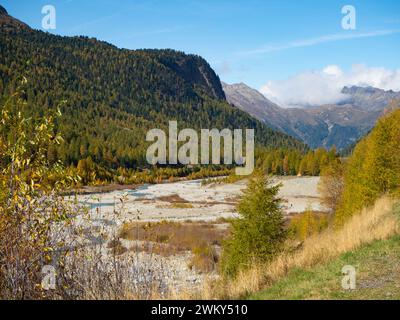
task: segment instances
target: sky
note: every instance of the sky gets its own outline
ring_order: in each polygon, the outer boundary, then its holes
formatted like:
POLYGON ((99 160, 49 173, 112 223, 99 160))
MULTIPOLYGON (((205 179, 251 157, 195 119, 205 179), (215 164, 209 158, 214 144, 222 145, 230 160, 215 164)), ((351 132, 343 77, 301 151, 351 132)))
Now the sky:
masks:
POLYGON ((43 5, 53 5, 56 10, 56 29, 48 32, 65 36, 85 35, 109 42, 121 48, 133 49, 144 48, 170 48, 200 55, 208 61, 223 81, 230 83, 244 82, 283 106, 310 105, 335 102, 341 99, 340 90, 345 85, 372 85, 383 89, 400 91, 400 1, 394 0, 215 0, 4 0, 0 1, 10 14, 37 29, 42 29, 43 5), (348 30, 343 28, 342 21, 346 14, 341 13, 344 5, 352 5, 355 10, 355 29, 348 30))

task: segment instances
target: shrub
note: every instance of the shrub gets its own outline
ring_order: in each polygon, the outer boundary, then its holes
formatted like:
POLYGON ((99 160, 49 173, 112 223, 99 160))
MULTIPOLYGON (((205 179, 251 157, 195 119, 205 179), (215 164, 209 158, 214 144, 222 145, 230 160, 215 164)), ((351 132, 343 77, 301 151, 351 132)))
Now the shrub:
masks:
POLYGON ((297 239, 301 240, 305 240, 307 238, 311 236, 319 233, 323 230, 328 227, 329 223, 329 219, 327 214, 321 213, 313 212, 311 208, 308 208, 304 213, 298 214, 293 217, 292 218, 289 225, 289 232, 294 235, 297 239))
POLYGON ((75 179, 68 177, 60 164, 48 158, 48 150, 61 142, 62 138, 55 132, 55 115, 50 113, 40 117, 32 116, 24 99, 24 87, 26 78, 15 93, 11 95, 1 108, 0 121, 0 299, 26 299, 45 298, 53 293, 43 291, 40 284, 42 280, 41 268, 47 264, 61 264, 66 251, 62 249, 71 244, 66 236, 64 226, 69 225, 74 213, 78 213, 79 209, 74 212, 73 206, 65 201, 60 194, 61 190, 75 179))
POLYGON ((198 271, 206 272, 207 273, 211 272, 216 269, 216 266, 218 262, 218 255, 214 247, 209 245, 205 245, 203 244, 192 249, 193 256, 191 261, 189 265, 190 268, 194 268, 198 271))
POLYGON ((113 255, 120 255, 126 252, 127 250, 127 248, 123 246, 123 245, 119 239, 112 239, 107 245, 107 246, 111 251, 113 255))
POLYGON ((327 209, 331 212, 335 212, 340 202, 344 187, 344 164, 338 160, 336 161, 332 161, 321 170, 321 179, 318 188, 321 195, 321 201, 327 209))

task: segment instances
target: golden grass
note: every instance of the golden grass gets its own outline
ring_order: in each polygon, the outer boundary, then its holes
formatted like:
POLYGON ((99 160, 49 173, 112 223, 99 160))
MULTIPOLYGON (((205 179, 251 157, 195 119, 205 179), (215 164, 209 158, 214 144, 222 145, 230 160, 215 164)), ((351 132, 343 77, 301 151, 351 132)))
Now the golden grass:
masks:
POLYGON ((202 272, 209 272, 215 269, 218 261, 218 255, 215 251, 215 246, 221 246, 223 240, 228 236, 229 232, 227 228, 219 228, 216 223, 198 222, 194 221, 181 223, 179 222, 163 221, 154 223, 138 222, 128 223, 124 224, 119 234, 119 238, 131 240, 139 240, 143 242, 134 250, 150 252, 163 256, 169 256, 189 251, 193 252, 193 258, 188 265, 202 272))
POLYGON ((171 203, 169 206, 169 208, 183 209, 187 209, 194 208, 193 204, 189 203, 171 203))
POLYGON ((265 265, 256 265, 248 270, 242 272, 233 280, 221 281, 215 285, 205 284, 202 296, 203 299, 216 298, 232 299, 244 297, 267 287, 279 279, 283 277, 291 270, 298 267, 306 268, 325 263, 345 252, 353 250, 371 242, 377 240, 387 239, 400 231, 398 219, 393 213, 393 207, 396 201, 388 197, 384 197, 376 201, 375 205, 370 208, 366 208, 358 214, 351 217, 343 227, 339 229, 330 228, 325 230, 321 233, 307 238, 297 250, 281 254, 270 263, 265 265))

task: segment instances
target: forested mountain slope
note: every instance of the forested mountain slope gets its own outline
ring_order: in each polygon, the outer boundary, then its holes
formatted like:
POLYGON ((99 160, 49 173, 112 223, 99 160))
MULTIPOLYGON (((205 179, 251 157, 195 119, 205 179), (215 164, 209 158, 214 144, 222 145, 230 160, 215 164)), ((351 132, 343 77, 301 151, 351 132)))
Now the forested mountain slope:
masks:
POLYGON ((169 120, 178 120, 179 130, 187 127, 196 128, 254 128, 256 132, 256 142, 267 147, 285 147, 304 149, 304 145, 293 138, 269 128, 265 125, 227 103, 219 78, 203 58, 171 50, 134 50, 119 49, 110 44, 86 37, 62 37, 35 30, 9 16, 5 10, 0 11, 0 94, 3 100, 16 89, 19 76, 26 76, 28 80, 25 97, 32 113, 42 113, 59 105, 61 101, 66 101, 61 105, 62 117, 58 126, 65 139, 65 143, 49 155, 53 158, 62 160, 67 164, 77 164, 78 160, 90 156, 99 164, 110 167, 135 167, 145 165, 145 151, 147 147, 145 136, 148 129, 155 128, 166 129, 169 120))

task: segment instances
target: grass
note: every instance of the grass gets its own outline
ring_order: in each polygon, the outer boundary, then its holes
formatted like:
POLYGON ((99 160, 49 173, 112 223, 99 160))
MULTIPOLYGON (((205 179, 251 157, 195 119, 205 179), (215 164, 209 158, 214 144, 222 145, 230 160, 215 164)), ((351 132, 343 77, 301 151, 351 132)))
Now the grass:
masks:
POLYGON ((169 205, 169 208, 182 209, 189 209, 195 207, 190 203, 173 203, 169 205))
POLYGON ((127 250, 127 248, 123 246, 120 240, 119 239, 115 239, 108 242, 107 247, 108 248, 109 248, 112 253, 112 254, 119 255, 120 255, 126 252, 127 250))
MULTIPOLYGON (((385 197, 376 202, 374 206, 363 210, 349 219, 341 229, 330 228, 326 229, 320 233, 307 238, 300 247, 288 250, 275 258, 272 262, 262 265, 256 265, 248 270, 239 273, 236 278, 221 282, 214 286, 206 285, 203 294, 204 298, 215 297, 229 299, 245 298, 255 296, 256 292, 266 291, 279 283, 282 285, 287 277, 293 276, 293 280, 299 278, 304 286, 308 283, 312 283, 311 278, 315 276, 312 272, 317 268, 326 266, 344 255, 349 254, 363 247, 376 241, 382 241, 400 234, 399 224, 400 208, 393 199, 385 197)), ((300 287, 298 291, 298 299, 302 298, 300 287)), ((324 277, 323 271, 319 276, 324 277)), ((332 267, 337 272, 341 272, 332 267)))
POLYGON ((196 247, 192 250, 193 256, 189 264, 189 268, 191 269, 193 268, 200 271, 208 273, 211 272, 217 268, 217 264, 219 260, 219 256, 214 246, 204 245, 196 247))
POLYGON ((177 194, 172 194, 174 195, 162 196, 158 197, 157 200, 165 202, 174 203, 187 203, 189 202, 185 199, 181 197, 177 194))
POLYGON ((289 219, 288 224, 289 233, 297 239, 302 241, 311 236, 317 234, 321 232, 329 226, 331 215, 324 213, 313 211, 311 209, 307 209, 305 212, 291 216, 290 221, 289 219))
POLYGON ((347 300, 352 299, 362 300, 371 299, 400 299, 400 236, 395 236, 387 240, 377 240, 356 250, 348 252, 328 263, 324 265, 311 268, 297 268, 293 270, 284 278, 267 289, 250 296, 249 299, 265 299, 269 300, 274 299, 294 300, 315 299, 343 299, 347 300), (342 268, 347 265, 353 265, 356 269, 356 288, 353 290, 344 290, 341 285, 343 276, 341 272, 342 268))
POLYGON ((227 229, 219 228, 215 225, 211 223, 183 223, 168 221, 161 221, 163 222, 151 223, 140 223, 135 222, 126 224, 122 227, 119 237, 128 240, 138 240, 150 242, 168 244, 174 247, 179 251, 185 251, 190 250, 202 244, 217 245, 221 245, 221 241, 227 236, 227 229))

